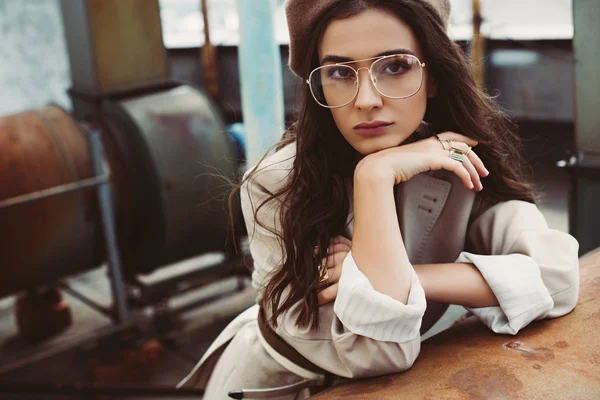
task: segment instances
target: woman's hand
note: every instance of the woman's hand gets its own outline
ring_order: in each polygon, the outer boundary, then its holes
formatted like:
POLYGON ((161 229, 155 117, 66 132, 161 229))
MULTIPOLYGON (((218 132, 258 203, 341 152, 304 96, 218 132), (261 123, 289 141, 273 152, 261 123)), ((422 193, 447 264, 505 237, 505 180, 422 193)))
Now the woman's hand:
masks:
POLYGON ((484 188, 480 178, 490 174, 474 150, 464 157, 463 163, 450 158, 450 147, 446 140, 451 140, 454 147, 466 153, 470 147, 477 147, 477 142, 463 135, 451 132, 445 132, 438 135, 443 144, 435 136, 409 144, 383 150, 368 155, 361 160, 355 170, 355 178, 359 176, 381 179, 389 179, 395 185, 409 180, 415 175, 427 171, 444 169, 455 173, 463 182, 466 188, 480 191, 484 188))
POLYGON ((338 284, 341 274, 343 261, 351 249, 351 240, 343 236, 337 236, 332 239, 327 250, 326 265, 328 273, 328 281, 323 283, 323 288, 318 294, 318 301, 319 305, 325 304, 332 301, 336 298, 338 290, 338 284))

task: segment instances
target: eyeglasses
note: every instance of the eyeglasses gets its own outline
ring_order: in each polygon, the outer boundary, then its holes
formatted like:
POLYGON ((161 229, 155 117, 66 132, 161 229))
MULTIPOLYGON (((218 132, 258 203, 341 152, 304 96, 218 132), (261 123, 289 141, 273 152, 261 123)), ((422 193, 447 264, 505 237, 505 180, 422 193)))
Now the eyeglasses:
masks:
POLYGON ((359 89, 359 70, 367 69, 374 87, 382 96, 393 99, 401 99, 413 96, 421 89, 423 81, 423 69, 425 65, 416 56, 407 54, 396 54, 386 56, 322 66, 315 69, 311 72, 306 82, 309 84, 312 95, 319 105, 328 108, 338 108, 349 104, 357 97, 359 89), (364 67, 355 69, 348 65, 354 63, 375 60, 369 68, 364 67))

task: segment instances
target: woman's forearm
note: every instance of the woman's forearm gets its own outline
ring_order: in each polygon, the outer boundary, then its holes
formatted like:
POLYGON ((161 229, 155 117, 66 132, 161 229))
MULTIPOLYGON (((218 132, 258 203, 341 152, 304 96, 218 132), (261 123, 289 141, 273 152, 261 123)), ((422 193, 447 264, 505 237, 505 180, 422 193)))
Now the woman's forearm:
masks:
POLYGON ((476 307, 497 306, 498 302, 494 294, 485 280, 479 271, 473 264, 459 263, 451 263, 447 264, 426 264, 414 265, 415 270, 423 287, 427 299, 433 301, 450 304, 456 304, 469 307, 476 307))
POLYGON ((376 290, 406 304, 411 286, 411 266, 403 242, 398 222, 392 182, 387 182, 371 174, 364 174, 356 173, 354 181, 354 229, 352 241, 352 255, 358 267, 365 275, 376 290))

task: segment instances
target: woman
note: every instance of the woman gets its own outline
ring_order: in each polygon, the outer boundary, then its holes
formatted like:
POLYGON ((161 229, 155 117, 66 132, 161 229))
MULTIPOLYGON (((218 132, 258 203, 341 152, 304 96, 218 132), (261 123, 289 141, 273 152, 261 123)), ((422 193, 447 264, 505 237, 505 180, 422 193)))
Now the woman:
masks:
POLYGON ((578 244, 571 236, 549 229, 535 205, 531 187, 526 181, 513 127, 487 96, 477 89, 464 56, 446 34, 450 10, 449 0, 289 0, 286 7, 291 42, 290 68, 306 82, 297 122, 277 145, 278 151, 247 172, 241 184, 241 200, 254 261, 253 284, 259 289, 258 306, 249 309, 230 324, 184 382, 185 386, 206 387, 206 399, 226 398, 227 391, 280 387, 271 394, 285 398, 302 398, 307 394, 298 390, 331 375, 348 378, 366 377, 403 371, 411 367, 420 351, 420 336, 435 323, 451 303, 465 306, 494 332, 513 335, 536 319, 558 317, 572 311, 578 296, 578 244))

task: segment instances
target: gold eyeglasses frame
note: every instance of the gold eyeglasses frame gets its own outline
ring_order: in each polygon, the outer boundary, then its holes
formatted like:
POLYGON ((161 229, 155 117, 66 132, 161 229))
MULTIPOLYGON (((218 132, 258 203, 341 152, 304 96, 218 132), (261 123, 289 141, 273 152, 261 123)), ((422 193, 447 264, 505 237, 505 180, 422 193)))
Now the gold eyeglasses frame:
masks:
POLYGON ((426 66, 426 63, 420 61, 418 57, 412 54, 399 53, 390 55, 375 57, 364 59, 323 65, 312 70, 306 82, 309 86, 312 95, 316 102, 323 107, 331 109, 344 107, 354 101, 359 93, 360 81, 360 76, 359 71, 366 68, 369 72, 370 79, 374 87, 378 93, 387 98, 394 99, 403 99, 412 97, 420 91, 423 85, 423 70, 426 66), (420 66, 421 80, 419 87, 413 94, 406 96, 395 97, 387 95, 381 92, 377 85, 376 79, 373 75, 372 67, 376 63, 387 58, 397 57, 398 56, 407 56, 416 59, 419 66, 420 66), (346 66, 354 71, 357 77, 355 85, 356 85, 356 91, 352 99, 343 105, 335 106, 329 106, 321 103, 317 98, 313 90, 313 88, 310 82, 314 73, 322 69, 339 65, 346 66), (347 64, 351 64, 373 60, 369 68, 363 67, 356 69, 347 64))

